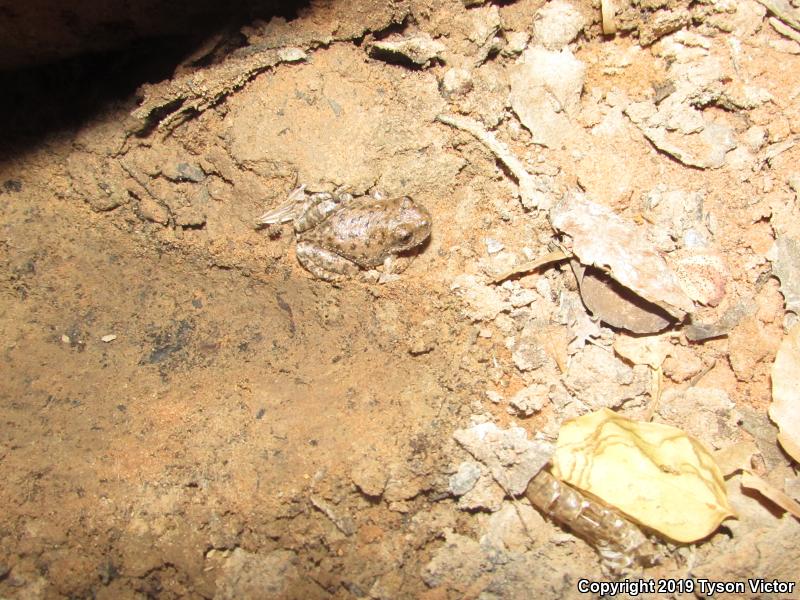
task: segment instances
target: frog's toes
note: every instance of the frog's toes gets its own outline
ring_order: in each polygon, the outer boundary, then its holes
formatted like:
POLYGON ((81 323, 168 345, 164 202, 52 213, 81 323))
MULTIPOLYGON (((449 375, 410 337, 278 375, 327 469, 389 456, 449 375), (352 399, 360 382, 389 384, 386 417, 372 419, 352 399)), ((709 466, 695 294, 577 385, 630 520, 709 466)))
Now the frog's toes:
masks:
POLYGON ((386 274, 399 274, 406 270, 410 265, 413 260, 414 256, 406 256, 388 255, 383 262, 383 272, 386 274))

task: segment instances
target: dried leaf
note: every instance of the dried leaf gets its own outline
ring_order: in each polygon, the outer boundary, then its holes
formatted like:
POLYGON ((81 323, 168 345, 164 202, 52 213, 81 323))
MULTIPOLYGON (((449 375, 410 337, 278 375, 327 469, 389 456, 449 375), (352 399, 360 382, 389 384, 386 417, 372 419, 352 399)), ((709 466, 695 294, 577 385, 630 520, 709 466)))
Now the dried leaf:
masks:
POLYGON ((738 442, 714 452, 714 459, 724 476, 728 476, 733 474, 738 471, 746 470, 750 467, 753 456, 760 453, 755 443, 751 441, 738 442))
POLYGON ((622 219, 608 208, 588 200, 581 194, 573 193, 568 195, 551 210, 549 219, 554 227, 571 238, 571 250, 584 265, 593 265, 605 271, 623 286, 648 301, 657 305, 676 318, 681 319, 694 309, 694 304, 681 288, 676 277, 656 248, 633 222, 622 219))
POLYGON ((709 453, 698 441, 677 428, 662 424, 631 421, 605 408, 564 423, 561 428, 553 461, 553 472, 556 477, 603 500, 641 524, 679 542, 691 542, 704 538, 715 530, 724 519, 733 516, 720 470, 709 453))
POLYGON ((586 311, 580 297, 576 292, 562 291, 560 299, 558 322, 567 326, 569 343, 566 349, 568 355, 576 354, 590 341, 601 337, 602 331, 597 319, 593 320, 586 311))
POLYGON ((639 334, 656 333, 663 330, 673 324, 674 320, 671 315, 660 307, 645 300, 620 284, 600 270, 593 267, 585 268, 576 261, 571 261, 571 266, 577 280, 582 300, 587 308, 595 317, 612 326, 639 334))
POLYGON ((741 485, 746 488, 755 490, 784 510, 788 512, 800 520, 800 505, 783 491, 776 488, 760 477, 748 470, 745 470, 742 475, 741 485))
POLYGON ((785 301, 786 309, 800 316, 800 242, 787 236, 780 236, 776 239, 775 246, 776 256, 773 262, 773 270, 780 283, 780 288, 785 301))
POLYGON ((797 323, 783 339, 777 352, 772 371, 772 391, 773 401, 769 409, 769 416, 779 427, 778 441, 785 451, 796 461, 800 462, 800 379, 798 375, 800 371, 800 323, 797 323))

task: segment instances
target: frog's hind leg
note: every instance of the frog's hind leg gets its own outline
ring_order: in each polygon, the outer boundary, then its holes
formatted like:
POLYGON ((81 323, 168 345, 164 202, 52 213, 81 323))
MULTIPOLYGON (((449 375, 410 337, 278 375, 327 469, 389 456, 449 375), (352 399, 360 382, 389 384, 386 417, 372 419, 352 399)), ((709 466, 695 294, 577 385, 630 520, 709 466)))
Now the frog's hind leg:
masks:
POLYGON ((296 246, 296 255, 300 264, 314 276, 325 281, 334 282, 357 276, 360 270, 356 264, 339 255, 306 242, 298 242, 296 246))
POLYGON ((326 192, 314 193, 309 197, 305 208, 302 214, 298 215, 294 223, 294 228, 297 233, 301 233, 318 225, 326 220, 328 216, 340 208, 351 196, 342 194, 335 196, 326 192))

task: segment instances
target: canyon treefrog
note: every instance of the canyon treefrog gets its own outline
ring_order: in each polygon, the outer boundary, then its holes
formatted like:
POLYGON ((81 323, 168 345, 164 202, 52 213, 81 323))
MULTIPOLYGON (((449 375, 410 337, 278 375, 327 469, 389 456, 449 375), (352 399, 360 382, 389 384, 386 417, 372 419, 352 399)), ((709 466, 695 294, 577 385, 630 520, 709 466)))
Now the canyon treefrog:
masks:
POLYGON ((397 260, 397 255, 417 247, 429 237, 431 229, 431 217, 428 211, 408 197, 389 199, 376 192, 369 196, 354 197, 347 193, 332 194, 328 193, 306 194, 303 185, 290 192, 287 203, 261 216, 257 221, 262 224, 292 222, 297 236, 296 254, 300 264, 317 278, 332 282, 354 277, 385 280, 390 274, 402 271, 407 265, 407 261, 397 260), (374 268, 382 264, 384 268, 383 274, 377 274, 374 268))

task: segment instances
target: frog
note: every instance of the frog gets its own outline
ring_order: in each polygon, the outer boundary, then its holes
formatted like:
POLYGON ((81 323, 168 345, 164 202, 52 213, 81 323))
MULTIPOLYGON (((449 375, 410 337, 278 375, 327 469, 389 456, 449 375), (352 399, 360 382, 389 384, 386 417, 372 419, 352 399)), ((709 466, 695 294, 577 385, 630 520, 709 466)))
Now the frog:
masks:
POLYGON ((392 280, 410 264, 409 254, 424 244, 431 234, 432 219, 428 210, 408 196, 389 198, 379 191, 373 191, 370 195, 356 196, 346 192, 319 192, 308 194, 302 184, 289 194, 285 203, 258 218, 257 224, 264 225, 292 222, 296 238, 295 253, 299 263, 315 278, 331 283, 354 278, 370 281, 386 282, 392 280), (377 267, 382 267, 382 272, 377 271, 377 267))

